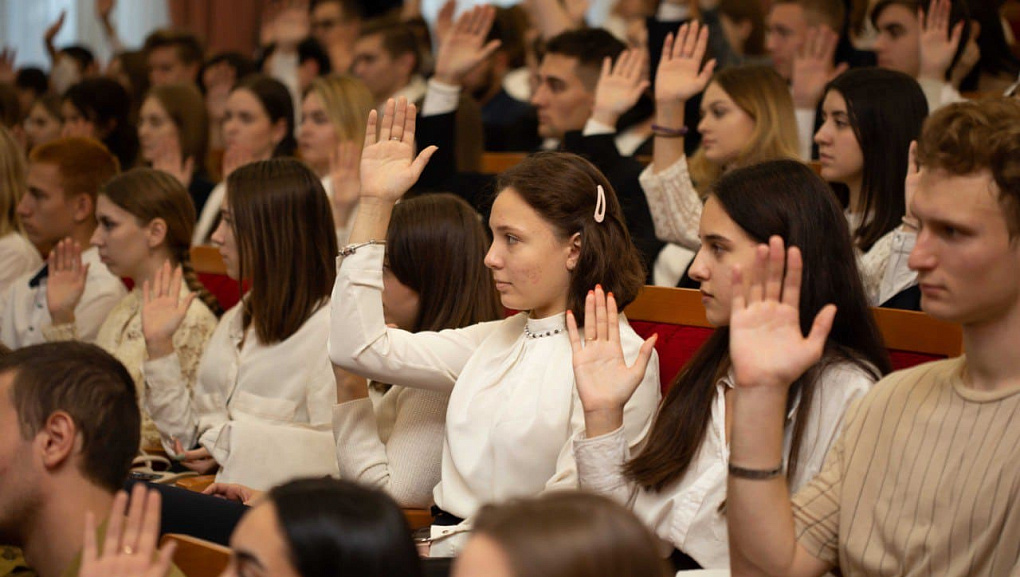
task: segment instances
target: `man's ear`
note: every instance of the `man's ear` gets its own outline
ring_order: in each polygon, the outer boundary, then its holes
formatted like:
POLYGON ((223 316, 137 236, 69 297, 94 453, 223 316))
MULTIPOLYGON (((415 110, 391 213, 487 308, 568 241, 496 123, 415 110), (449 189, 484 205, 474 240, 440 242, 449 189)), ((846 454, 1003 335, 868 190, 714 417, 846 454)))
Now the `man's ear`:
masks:
POLYGON ((576 232, 571 238, 569 242, 570 244, 566 265, 569 271, 574 271, 579 260, 582 247, 581 234, 576 232))
POLYGON ((74 195, 71 201, 73 217, 74 223, 80 223, 88 221, 95 218, 95 203, 93 197, 86 193, 79 193, 74 195))
POLYGON ((56 411, 50 415, 36 435, 35 444, 42 463, 48 471, 59 468, 73 456, 76 451, 80 450, 78 428, 72 417, 66 411, 56 411))
POLYGON ((165 220, 157 217, 152 220, 147 226, 147 244, 149 249, 154 249, 163 244, 166 238, 168 228, 165 220))

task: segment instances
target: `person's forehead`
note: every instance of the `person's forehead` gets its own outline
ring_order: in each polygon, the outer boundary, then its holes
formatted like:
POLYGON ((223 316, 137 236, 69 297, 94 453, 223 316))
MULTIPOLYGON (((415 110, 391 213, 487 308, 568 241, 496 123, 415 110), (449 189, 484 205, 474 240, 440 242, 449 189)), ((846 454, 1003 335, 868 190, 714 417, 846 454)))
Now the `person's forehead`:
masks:
POLYGON ((357 38, 355 45, 355 50, 359 52, 370 53, 383 53, 382 36, 381 34, 371 34, 357 38))
POLYGON ((898 4, 890 4, 879 14, 876 20, 876 24, 880 27, 896 24, 906 26, 917 23, 917 17, 910 9, 905 6, 898 4))
POLYGON ((148 59, 151 61, 170 62, 176 62, 178 53, 176 47, 171 45, 162 46, 152 49, 149 53, 148 59))
POLYGON ((542 60, 539 73, 543 76, 553 76, 569 83, 576 82, 582 82, 579 73, 579 59, 575 57, 554 53, 547 53, 542 60))
POLYGON ((320 2, 312 9, 312 15, 316 20, 335 19, 340 20, 344 16, 342 7, 339 2, 320 2))
POLYGON ((783 24, 789 27, 797 27, 806 25, 806 15, 803 7, 796 3, 782 3, 773 5, 769 13, 769 21, 771 25, 783 24))
POLYGON ((922 171, 917 194, 914 199, 915 209, 920 212, 931 212, 928 216, 942 218, 957 218, 967 220, 985 221, 990 218, 1006 218, 999 200, 998 189, 989 171, 985 170, 967 175, 955 175, 939 169, 926 169, 922 171))

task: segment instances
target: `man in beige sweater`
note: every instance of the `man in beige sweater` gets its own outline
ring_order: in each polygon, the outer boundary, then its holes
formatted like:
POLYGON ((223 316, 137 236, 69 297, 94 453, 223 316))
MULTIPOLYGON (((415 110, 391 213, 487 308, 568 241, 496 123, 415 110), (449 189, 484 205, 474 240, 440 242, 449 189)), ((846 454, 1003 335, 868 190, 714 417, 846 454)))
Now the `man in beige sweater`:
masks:
POLYGON ((801 331, 795 305, 799 297, 800 259, 795 249, 784 255, 782 243, 774 239, 765 258, 763 250, 754 270, 743 275, 751 280, 745 302, 735 303, 731 329, 731 352, 735 381, 727 507, 733 575, 820 576, 838 566, 844 576, 905 575, 980 576, 1016 575, 1020 564, 1020 318, 1020 102, 1003 100, 950 104, 927 120, 918 148, 921 171, 911 170, 907 188, 916 188, 905 221, 920 226, 909 266, 918 272, 924 310, 934 317, 963 325, 965 355, 892 374, 882 381, 847 414, 845 427, 820 474, 791 499, 788 495, 782 464, 783 425, 789 383, 819 359, 835 310, 830 305, 820 313, 806 339, 801 331))

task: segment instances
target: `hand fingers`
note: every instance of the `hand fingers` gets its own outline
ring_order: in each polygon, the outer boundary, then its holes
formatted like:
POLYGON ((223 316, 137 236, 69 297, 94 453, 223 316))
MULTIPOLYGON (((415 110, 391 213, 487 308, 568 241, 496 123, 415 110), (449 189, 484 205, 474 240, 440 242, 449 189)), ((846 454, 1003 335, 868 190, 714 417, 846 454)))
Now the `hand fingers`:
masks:
POLYGON ((121 549, 126 552, 130 550, 137 553, 140 549, 140 540, 141 530, 145 514, 147 489, 145 483, 136 483, 132 488, 130 502, 125 526, 121 541, 121 549))
POLYGON ((662 62, 668 61, 671 57, 673 46, 673 41, 674 37, 672 32, 667 34, 665 41, 664 41, 660 57, 660 66, 662 62))
POLYGON ((127 505, 128 497, 126 491, 118 491, 114 499, 107 524, 107 528, 103 548, 103 557, 117 554, 120 551, 122 538, 122 529, 124 522, 124 515, 127 505))
POLYGON ((98 557, 98 552, 96 542, 96 525, 94 515, 91 511, 87 511, 85 515, 85 526, 83 538, 82 561, 83 565, 95 561, 98 557))
POLYGON ((587 295, 585 301, 584 335, 586 341, 594 340, 597 335, 595 305, 595 294, 594 290, 590 290, 587 295))
POLYGON ((740 265, 735 265, 731 270, 731 285, 733 293, 731 305, 731 317, 738 311, 747 307, 747 293, 744 280, 744 275, 740 265))
POLYGON ((756 248, 754 261, 750 272, 749 279, 748 302, 753 303, 760 302, 764 297, 764 288, 769 250, 767 245, 758 245, 756 248))
MULTIPOLYGON (((390 139, 395 140, 403 140, 405 131, 405 124, 409 111, 409 107, 406 97, 401 97, 396 104, 394 116, 391 129, 390 139)), ((412 111, 414 106, 412 103, 410 106, 412 111)))
POLYGON ((596 334, 596 338, 601 341, 608 341, 608 325, 606 301, 605 293, 601 285, 596 285, 595 290, 595 302, 596 334))
POLYGON ((366 147, 376 143, 377 139, 377 111, 373 109, 369 113, 368 119, 367 121, 364 142, 364 146, 366 147))
POLYGON ((619 317, 617 305, 615 298, 612 292, 608 292, 606 300, 606 304, 608 337, 611 343, 620 343, 619 317))
POLYGON ((674 39, 674 43, 672 53, 672 58, 676 59, 682 57, 683 53, 683 48, 689 29, 689 23, 684 23, 679 29, 674 39))
POLYGON ((608 80, 612 73, 612 63, 611 58, 607 56, 603 60, 602 66, 599 79, 600 81, 604 81, 608 80))
POLYGON ((143 299, 143 303, 146 304, 151 303, 153 299, 150 288, 150 283, 148 279, 143 282, 142 289, 143 299))
POLYGON ((174 554, 177 546, 177 542, 169 542, 163 547, 159 549, 158 559, 144 577, 162 577, 168 575, 174 554))
POLYGON ((414 172, 415 180, 419 177, 433 155, 438 150, 437 146, 432 145, 420 152, 413 162, 411 167, 414 172))
POLYGON ((786 271, 783 283, 781 302, 799 310, 800 302, 800 293, 802 278, 803 264, 801 252, 798 247, 791 247, 787 250, 786 267, 786 271))
POLYGON ((783 242, 781 238, 777 236, 772 236, 769 240, 769 245, 767 271, 765 282, 765 298, 768 300, 778 302, 781 297, 784 276, 783 276, 785 261, 785 252, 783 242))
POLYGON ((824 349, 827 338, 833 325, 835 316, 837 312, 837 307, 832 304, 827 304, 816 316, 814 320, 810 331, 806 339, 811 347, 820 355, 824 349))
POLYGON ((401 137, 404 142, 414 147, 414 141, 416 129, 417 111, 416 105, 413 103, 408 103, 405 110, 406 115, 401 125, 401 137))
POLYGON ((705 66, 702 71, 698 76, 698 81, 701 86, 705 86, 711 78, 714 73, 717 61, 715 59, 711 59, 705 66))
POLYGON ((699 32, 697 41, 691 58, 697 62, 701 62, 706 54, 709 36, 709 30, 708 26, 703 26, 699 32))
POLYGON ((183 272, 182 268, 179 264, 174 270, 172 276, 172 280, 170 284, 168 296, 175 300, 179 297, 181 291, 183 280, 183 272))
POLYGON ((393 118, 395 114, 396 101, 390 97, 387 101, 384 107, 384 112, 379 131, 379 141, 384 142, 390 140, 393 123, 393 118))
POLYGON ((639 350, 639 353, 634 364, 630 369, 638 371, 644 376, 653 351, 659 335, 656 333, 649 338, 645 340, 639 350))
POLYGON ((572 311, 568 310, 566 314, 566 322, 569 340, 571 345, 572 353, 576 355, 582 350, 581 342, 576 320, 572 311))
POLYGON ((161 495, 159 491, 155 489, 149 489, 145 499, 145 509, 138 541, 139 552, 145 559, 151 559, 155 552, 160 529, 161 509, 161 495))

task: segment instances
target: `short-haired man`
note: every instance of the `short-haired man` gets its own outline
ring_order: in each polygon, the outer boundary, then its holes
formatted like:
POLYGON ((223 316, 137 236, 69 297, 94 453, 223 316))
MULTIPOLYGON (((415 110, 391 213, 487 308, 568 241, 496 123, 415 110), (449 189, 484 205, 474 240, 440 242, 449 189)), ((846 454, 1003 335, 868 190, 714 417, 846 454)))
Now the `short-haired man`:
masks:
POLYGON ((96 346, 74 342, 62 342, 32 346, 0 356, 0 543, 21 547, 28 565, 40 577, 77 576, 88 512, 100 523, 109 516, 115 494, 124 484, 139 444, 140 416, 133 380, 120 362, 96 346))
POLYGON ((359 35, 362 22, 362 10, 357 0, 314 0, 310 6, 310 34, 328 54, 331 62, 331 69, 341 71, 348 70, 353 62, 354 44, 359 35))
MULTIPOLYGON (((783 257, 773 242, 767 267, 762 265, 752 277, 747 307, 736 303, 731 323, 730 351, 735 377, 727 506, 732 570, 740 575, 820 576, 838 566, 843 576, 874 575, 1003 576, 1020 572, 1020 426, 1016 420, 1020 405, 1020 172, 1020 101, 999 99, 952 104, 936 112, 926 123, 917 148, 921 174, 911 177, 917 189, 908 205, 908 223, 915 217, 920 229, 909 263, 918 272, 922 309, 933 317, 962 325, 965 355, 900 371, 885 378, 848 413, 841 436, 830 451, 821 473, 790 500, 782 471, 783 433, 789 384, 820 358, 834 309, 822 310, 806 340, 796 316, 799 273, 783 280, 783 257)), ((790 257, 786 267, 798 273, 800 260, 790 257)))
POLYGON ((187 32, 164 29, 155 31, 146 38, 143 50, 145 52, 150 84, 154 86, 179 83, 197 84, 199 72, 202 66, 204 51, 201 43, 195 35, 187 32))
MULTIPOLYGON (((99 142, 84 138, 63 138, 35 148, 29 158, 27 178, 28 191, 22 198, 17 208, 26 236, 45 259, 59 241, 69 238, 82 247, 88 247, 97 223, 95 215, 96 198, 101 185, 118 173, 118 160, 99 142)), ((126 293, 123 283, 109 272, 102 262, 95 247, 82 251, 82 262, 88 266, 84 293, 71 319, 51 319, 47 302, 48 265, 15 281, 5 295, 0 295, 0 342, 14 349, 46 341, 44 331, 55 323, 74 323, 80 338, 87 341, 94 340, 106 315, 126 293)))

